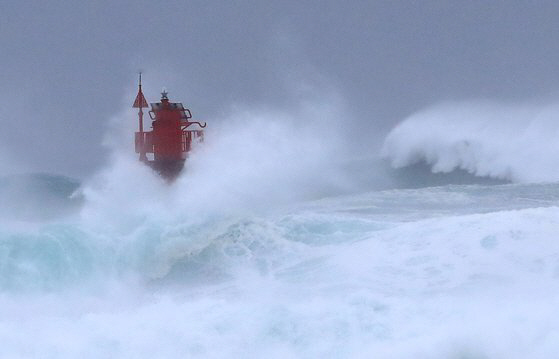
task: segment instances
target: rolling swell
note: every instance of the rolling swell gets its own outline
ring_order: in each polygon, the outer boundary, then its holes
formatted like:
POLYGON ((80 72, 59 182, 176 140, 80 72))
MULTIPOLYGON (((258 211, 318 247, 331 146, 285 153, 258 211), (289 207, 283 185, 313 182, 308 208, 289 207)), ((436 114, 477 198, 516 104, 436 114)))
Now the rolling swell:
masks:
POLYGON ((505 210, 553 206, 559 204, 559 192, 555 184, 527 185, 486 185, 476 184, 379 191, 321 199, 287 207, 277 213, 271 214, 238 216, 224 215, 202 216, 179 214, 175 217, 147 219, 132 227, 116 230, 111 227, 97 227, 97 222, 87 223, 86 217, 73 218, 63 221, 5 225, 0 232, 0 289, 5 291, 22 290, 60 290, 107 280, 126 281, 154 285, 201 285, 224 283, 234 279, 239 272, 253 271, 262 275, 272 275, 309 257, 319 248, 336 246, 363 240, 403 222, 450 215, 466 215, 474 213, 487 213, 505 210))
POLYGON ((131 233, 110 233, 83 228, 77 223, 39 224, 32 227, 15 227, 0 231, 0 291, 56 291, 92 285, 101 281, 116 281, 154 285, 195 286, 223 283, 234 279, 239 272, 253 271, 262 275, 272 274, 298 260, 313 247, 352 241, 366 232, 383 228, 376 221, 336 215, 302 214, 293 213, 274 217, 262 217, 258 216, 191 221, 186 219, 181 223, 159 223, 147 222, 131 233))

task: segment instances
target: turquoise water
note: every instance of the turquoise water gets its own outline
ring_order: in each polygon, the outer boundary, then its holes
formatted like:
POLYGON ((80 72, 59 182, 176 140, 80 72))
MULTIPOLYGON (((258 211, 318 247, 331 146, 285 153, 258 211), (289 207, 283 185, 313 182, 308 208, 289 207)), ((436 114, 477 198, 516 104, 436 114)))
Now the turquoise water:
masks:
MULTIPOLYGON (((5 218, 0 233, 0 356, 7 358, 227 358, 317 358, 551 358, 558 349, 559 317, 556 310, 559 298, 558 184, 477 184, 370 191, 283 203, 254 210, 227 197, 228 207, 207 205, 199 215, 194 197, 168 208, 151 197, 149 206, 141 207, 135 199, 117 200, 109 186, 84 188, 79 206, 69 199, 66 185, 50 187, 64 209, 49 217, 5 218)), ((161 187, 158 197, 181 193, 180 182, 174 187, 161 187)), ((159 186, 157 181, 143 186, 159 186)))

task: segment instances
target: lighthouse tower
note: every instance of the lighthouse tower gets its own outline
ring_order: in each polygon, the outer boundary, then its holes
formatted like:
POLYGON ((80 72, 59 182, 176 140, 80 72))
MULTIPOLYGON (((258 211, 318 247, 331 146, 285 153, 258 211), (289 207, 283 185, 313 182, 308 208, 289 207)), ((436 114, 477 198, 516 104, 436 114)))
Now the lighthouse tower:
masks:
POLYGON ((203 139, 203 130, 207 123, 189 121, 192 117, 190 110, 184 107, 182 103, 170 102, 167 91, 162 91, 160 102, 150 104, 151 109, 148 113, 152 122, 152 131, 144 131, 143 120, 143 108, 149 108, 142 92, 141 77, 140 73, 138 92, 133 107, 138 109, 139 131, 135 133, 135 150, 139 155, 139 160, 145 163, 169 181, 173 181, 182 171, 186 159, 194 141, 199 141, 203 139))

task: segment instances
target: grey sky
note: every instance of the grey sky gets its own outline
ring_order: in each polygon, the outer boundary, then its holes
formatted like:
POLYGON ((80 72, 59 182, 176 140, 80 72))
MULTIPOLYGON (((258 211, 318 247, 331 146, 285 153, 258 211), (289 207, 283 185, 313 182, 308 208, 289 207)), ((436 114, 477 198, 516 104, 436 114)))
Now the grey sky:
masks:
POLYGON ((512 101, 555 96, 559 89, 559 3, 550 1, 210 1, 22 1, 0 0, 0 150, 5 156, 34 170, 55 172, 84 177, 101 166, 106 157, 101 141, 108 119, 123 109, 123 95, 134 85, 136 69, 145 68, 147 91, 153 94, 166 85, 176 98, 188 104, 198 118, 209 121, 235 104, 288 108, 298 102, 292 81, 302 81, 334 89, 345 102, 348 112, 347 118, 358 142, 367 144, 359 148, 375 151, 379 140, 391 126, 416 110, 439 101, 479 98, 512 101))

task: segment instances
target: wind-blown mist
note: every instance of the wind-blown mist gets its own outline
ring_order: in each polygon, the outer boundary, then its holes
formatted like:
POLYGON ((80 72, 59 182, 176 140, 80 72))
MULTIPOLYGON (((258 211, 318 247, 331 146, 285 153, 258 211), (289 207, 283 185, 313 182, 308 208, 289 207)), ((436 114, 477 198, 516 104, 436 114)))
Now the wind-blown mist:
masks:
POLYGON ((442 104, 414 114, 393 129, 386 138, 382 151, 383 155, 396 167, 402 167, 424 161, 432 167, 433 172, 449 172, 459 168, 479 176, 487 176, 511 180, 517 182, 559 181, 559 144, 557 140, 559 133, 559 105, 502 105, 487 103, 465 103, 442 104))

